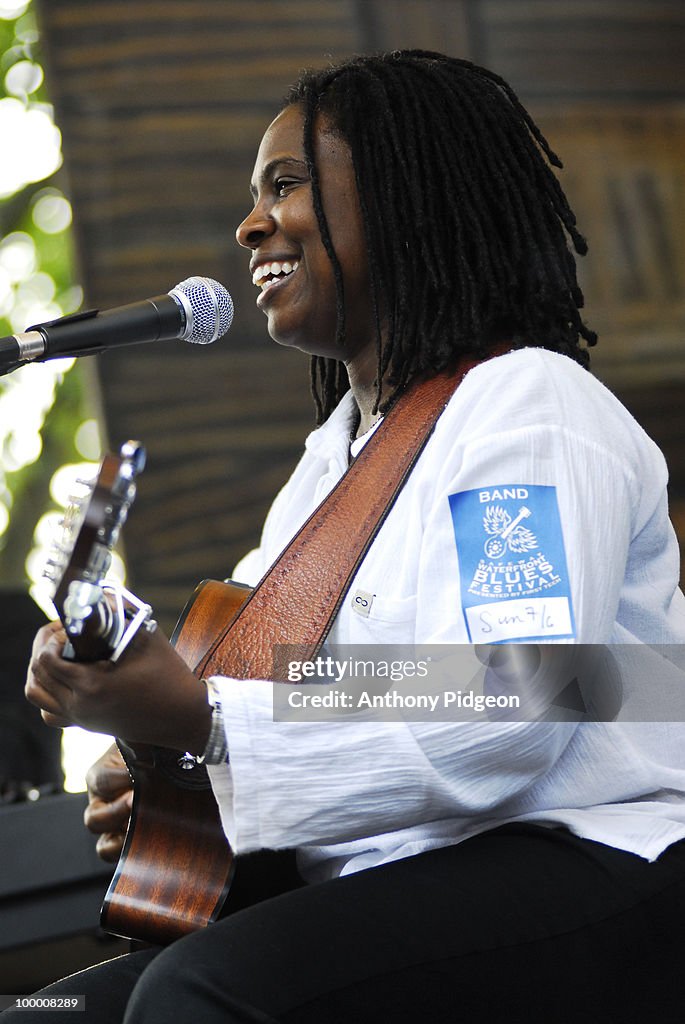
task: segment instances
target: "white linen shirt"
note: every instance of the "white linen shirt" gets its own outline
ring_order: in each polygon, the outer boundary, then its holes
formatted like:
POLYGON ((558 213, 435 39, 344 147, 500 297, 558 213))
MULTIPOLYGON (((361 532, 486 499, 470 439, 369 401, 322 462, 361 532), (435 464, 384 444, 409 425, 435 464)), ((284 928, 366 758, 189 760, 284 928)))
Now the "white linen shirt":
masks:
MULTIPOLYGON (((530 627, 516 625, 525 615, 498 615, 497 609, 518 611, 513 598, 497 594, 489 604, 487 581, 474 599, 467 587, 475 545, 481 550, 485 517, 541 512, 521 522, 520 545, 543 532, 561 570, 554 591, 567 626, 547 634, 540 618, 536 639, 587 644, 682 644, 685 640, 685 601, 678 587, 679 549, 667 514, 667 469, 660 451, 604 385, 567 357, 539 349, 524 349, 491 359, 471 369, 455 393, 359 569, 333 627, 330 640, 342 644, 470 644, 488 639, 472 631, 500 619, 511 640, 531 638, 530 627), (359 591, 373 596, 368 616, 360 616, 353 606, 359 591), (529 496, 530 510, 518 499, 529 496)), ((227 838, 237 853, 263 848, 298 847, 302 872, 311 880, 331 877, 459 841, 508 821, 527 821, 568 828, 576 834, 654 859, 672 842, 685 837, 685 744, 681 722, 603 722, 273 721, 273 688, 289 685, 216 677, 223 703, 230 764, 209 769, 227 838)), ((353 401, 349 392, 327 422, 307 438, 304 456, 269 511, 260 546, 238 565, 235 578, 254 585, 347 468, 353 401)), ((648 672, 637 672, 635 701, 646 700, 655 682, 648 672)), ((675 670, 670 683, 679 694, 683 676, 675 670)), ((355 455, 366 437, 352 445, 355 455)))

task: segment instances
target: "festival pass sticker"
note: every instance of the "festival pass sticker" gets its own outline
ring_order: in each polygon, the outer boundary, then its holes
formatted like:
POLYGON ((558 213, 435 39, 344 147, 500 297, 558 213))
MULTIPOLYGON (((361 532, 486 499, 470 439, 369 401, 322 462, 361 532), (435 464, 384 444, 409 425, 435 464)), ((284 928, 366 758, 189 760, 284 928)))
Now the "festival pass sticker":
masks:
POLYGON ((539 640, 575 637, 575 628, 563 538, 555 488, 551 486, 514 485, 508 484, 460 492, 449 497, 460 569, 462 605, 471 643, 493 643, 515 640, 539 640))

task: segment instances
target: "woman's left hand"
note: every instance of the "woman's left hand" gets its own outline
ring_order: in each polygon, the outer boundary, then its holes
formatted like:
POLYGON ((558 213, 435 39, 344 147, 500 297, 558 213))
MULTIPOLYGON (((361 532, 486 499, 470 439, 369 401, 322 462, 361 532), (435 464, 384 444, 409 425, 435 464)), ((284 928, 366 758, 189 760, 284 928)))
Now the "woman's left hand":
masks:
POLYGON ((43 718, 49 726, 62 727, 75 724, 89 730, 117 736, 129 742, 149 743, 199 753, 204 749, 210 731, 211 715, 204 684, 196 678, 159 629, 152 632, 140 630, 118 662, 103 661, 79 662, 68 660, 61 656, 67 636, 59 623, 50 623, 40 629, 35 638, 25 691, 28 700, 41 709, 43 718))

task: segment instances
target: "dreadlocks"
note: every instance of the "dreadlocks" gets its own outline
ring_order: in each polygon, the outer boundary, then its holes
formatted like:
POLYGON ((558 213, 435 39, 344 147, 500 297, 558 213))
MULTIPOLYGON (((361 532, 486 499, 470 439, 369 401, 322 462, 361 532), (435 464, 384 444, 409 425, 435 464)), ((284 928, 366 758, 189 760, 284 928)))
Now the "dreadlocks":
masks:
MULTIPOLYGON (((304 149, 311 176, 313 201, 322 239, 334 269, 337 298, 337 341, 342 342, 345 330, 343 278, 322 205, 314 148, 314 132, 317 115, 344 138, 351 150, 368 251, 377 341, 377 407, 383 382, 390 384, 390 399, 414 377, 448 369, 463 352, 484 356, 495 342, 505 340, 517 347, 539 346, 566 354, 588 367, 590 354, 579 343, 596 344, 596 335, 584 325, 579 314, 583 300, 567 235, 579 255, 587 250, 565 196, 549 165, 563 166, 509 85, 495 74, 469 62, 428 51, 408 50, 356 58, 323 70, 305 72, 288 94, 287 103, 301 105, 304 115, 304 149)), ((332 358, 312 357, 312 384, 319 420, 328 415, 347 386, 344 366, 332 358)))

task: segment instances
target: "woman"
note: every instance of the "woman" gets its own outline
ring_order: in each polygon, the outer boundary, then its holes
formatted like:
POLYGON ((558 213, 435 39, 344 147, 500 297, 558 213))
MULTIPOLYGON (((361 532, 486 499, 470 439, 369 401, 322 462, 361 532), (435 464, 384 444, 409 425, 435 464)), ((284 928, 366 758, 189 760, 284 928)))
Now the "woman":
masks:
MULTIPOLYGON (((508 86, 489 71, 437 54, 412 51, 356 59, 302 78, 262 140, 252 182, 254 208, 238 229, 273 340, 309 352, 320 426, 268 516, 260 547, 239 565, 236 576, 254 584, 375 433, 383 444, 384 417, 414 382, 472 361, 359 569, 327 639, 334 644, 467 644, 535 640, 572 644, 680 644, 685 638, 685 608, 677 586, 678 550, 667 516, 664 459, 618 402, 587 371, 587 348, 597 340, 580 318, 581 297, 567 235, 578 253, 586 248, 549 163, 559 162, 508 86)), ((681 1019, 675 977, 682 951, 685 902, 685 769, 680 724, 590 721, 562 714, 535 721, 273 721, 272 683, 214 678, 225 726, 218 738, 204 689, 159 633, 141 635, 119 664, 74 665, 61 659, 62 633, 54 626, 38 635, 26 692, 50 724, 71 723, 177 749, 209 752, 213 786, 228 838, 237 852, 295 847, 305 886, 220 921, 162 951, 144 950, 68 980, 49 991, 85 993, 87 1008, 98 1020, 157 1021, 187 1015, 203 1021, 551 1020, 633 1021, 681 1019)), ((91 773, 90 825, 111 854, 128 813, 127 776, 111 755, 91 773)))

